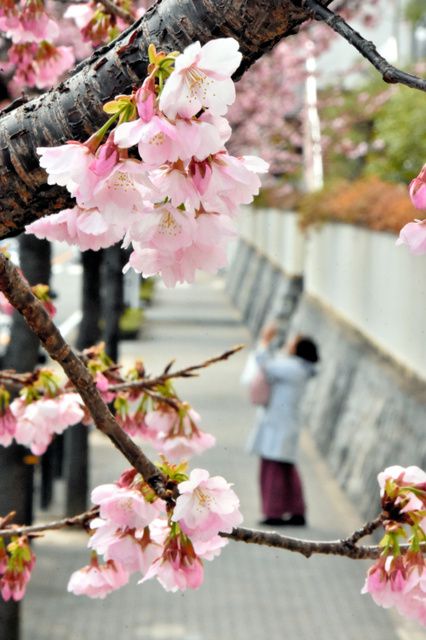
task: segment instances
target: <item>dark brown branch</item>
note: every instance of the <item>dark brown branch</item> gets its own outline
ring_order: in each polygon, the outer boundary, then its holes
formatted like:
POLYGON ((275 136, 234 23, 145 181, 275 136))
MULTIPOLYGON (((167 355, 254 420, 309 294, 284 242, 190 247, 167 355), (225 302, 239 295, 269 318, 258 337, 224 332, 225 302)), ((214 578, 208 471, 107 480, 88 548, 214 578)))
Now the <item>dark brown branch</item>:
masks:
POLYGON ((122 19, 126 24, 131 25, 135 22, 135 20, 130 13, 121 7, 111 0, 97 0, 97 2, 103 5, 107 11, 109 13, 118 17, 122 19))
POLYGON ((380 55, 374 43, 365 39, 348 24, 342 17, 331 11, 315 0, 302 0, 302 6, 310 10, 313 16, 316 20, 324 22, 347 41, 380 72, 384 81, 391 84, 399 83, 422 91, 426 91, 426 80, 400 70, 391 65, 387 60, 380 55))
POLYGON ((291 0, 164 0, 158 2, 112 44, 101 48, 87 61, 77 67, 67 80, 54 89, 39 97, 0 116, 0 237, 15 235, 21 231, 25 225, 39 217, 75 205, 65 188, 46 184, 46 175, 39 165, 36 148, 40 146, 53 146, 62 144, 67 140, 85 140, 105 122, 106 116, 102 109, 103 104, 117 95, 130 93, 133 87, 140 84, 146 75, 148 45, 152 42, 158 50, 170 51, 179 50, 198 39, 202 44, 214 37, 235 37, 239 42, 244 59, 238 72, 239 76, 264 53, 270 50, 280 39, 293 33, 308 17, 305 10, 295 7, 291 0))
POLYGON ((35 297, 15 266, 0 252, 0 288, 14 307, 22 314, 31 329, 39 339, 51 358, 58 362, 82 398, 90 413, 97 428, 104 433, 123 454, 134 468, 138 471, 159 496, 168 501, 172 499, 171 493, 165 489, 165 480, 157 468, 117 423, 98 392, 95 382, 81 360, 66 342, 39 300, 35 297))

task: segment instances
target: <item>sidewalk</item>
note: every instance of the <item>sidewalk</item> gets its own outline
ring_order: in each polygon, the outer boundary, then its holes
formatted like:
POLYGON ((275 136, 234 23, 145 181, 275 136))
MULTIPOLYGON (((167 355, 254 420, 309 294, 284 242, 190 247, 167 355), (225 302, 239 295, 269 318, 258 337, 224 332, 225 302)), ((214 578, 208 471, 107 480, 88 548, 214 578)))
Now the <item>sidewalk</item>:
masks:
MULTIPOLYGON (((136 580, 104 600, 92 600, 67 594, 66 585, 71 572, 87 563, 86 536, 81 532, 52 532, 35 543, 38 560, 23 608, 23 640, 283 640, 424 640, 426 636, 417 626, 409 633, 404 622, 372 604, 369 597, 360 595, 366 563, 325 556, 308 559, 288 552, 231 542, 219 558, 205 566, 205 583, 197 592, 168 594, 154 581, 138 586, 136 580)), ((122 360, 125 366, 133 363, 136 358, 143 358, 148 371, 158 373, 173 356, 179 367, 198 363, 241 342, 249 343, 248 333, 227 301, 220 278, 205 280, 196 286, 167 290, 159 287, 140 341, 122 343, 122 360)), ((240 498, 245 526, 255 527, 260 514, 257 491, 257 460, 244 453, 244 445, 255 414, 238 382, 247 353, 239 353, 226 363, 220 363, 203 371, 198 379, 178 381, 177 388, 202 416, 202 426, 217 437, 218 446, 192 462, 192 466, 206 466, 212 475, 220 474, 233 483, 240 498)), ((309 438, 306 434, 303 439, 302 473, 306 486, 309 527, 288 529, 288 534, 313 539, 331 539, 346 535, 361 523, 320 460, 309 438)), ((127 465, 101 434, 94 431, 91 435, 92 469, 91 486, 114 480, 127 465)))

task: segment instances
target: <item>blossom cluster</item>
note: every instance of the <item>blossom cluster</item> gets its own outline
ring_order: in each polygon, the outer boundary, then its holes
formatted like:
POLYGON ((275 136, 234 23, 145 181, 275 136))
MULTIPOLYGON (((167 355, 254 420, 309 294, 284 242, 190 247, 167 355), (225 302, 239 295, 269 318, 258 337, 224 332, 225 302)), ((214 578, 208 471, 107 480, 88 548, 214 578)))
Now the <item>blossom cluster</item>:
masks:
MULTIPOLYGON (((407 245, 412 254, 417 255, 426 254, 426 218, 422 220, 418 219, 405 225, 401 231, 397 243, 398 245, 403 244, 407 245)), ((409 192, 411 200, 414 206, 419 210, 426 212, 426 163, 417 177, 412 180, 409 187, 409 192)))
POLYGON ((426 564, 420 545, 426 542, 426 473, 414 465, 409 467, 391 466, 378 475, 383 511, 386 516, 384 523, 386 533, 381 543, 383 554, 369 570, 362 593, 370 593, 375 603, 385 608, 395 607, 403 616, 414 619, 426 627, 426 564), (410 531, 409 549, 405 554, 401 553, 399 539, 407 537, 407 527, 410 531))
POLYGON ((36 87, 40 89, 51 87, 63 73, 69 69, 74 63, 75 59, 72 47, 64 46, 58 46, 54 44, 59 35, 59 27, 56 21, 46 12, 44 0, 9 0, 0 4, 0 30, 7 38, 11 39, 12 44, 8 50, 8 62, 3 66, 3 70, 14 68, 13 81, 19 87, 36 87))
POLYGON ((161 467, 177 485, 178 495, 174 509, 159 499, 134 470, 123 473, 118 483, 98 486, 92 493, 92 501, 99 506, 99 516, 91 522, 92 533, 88 545, 94 552, 90 564, 82 569, 73 573, 67 589, 77 595, 86 595, 93 598, 103 598, 109 593, 126 584, 131 574, 139 574, 141 583, 154 578, 168 591, 197 589, 204 579, 203 560, 211 560, 218 555, 227 542, 219 533, 232 531, 242 520, 237 496, 225 479, 219 476, 211 477, 205 469, 194 469, 188 478, 183 471, 183 466, 171 467, 165 464, 161 467), (99 563, 98 556, 103 556, 105 563, 99 563))
MULTIPOLYGON (((89 370, 104 401, 109 404, 119 425, 132 437, 137 436, 150 443, 157 452, 173 462, 189 458, 214 446, 216 438, 200 428, 201 418, 188 402, 181 401, 169 380, 156 385, 154 395, 144 388, 143 383, 145 373, 141 363, 136 363, 135 367, 121 376, 118 366, 108 358, 101 345, 84 351, 89 370), (116 384, 124 385, 124 389, 114 390, 116 384)), ((20 392, 19 396, 10 403, 10 393, 4 386, 0 386, 0 445, 9 446, 13 440, 27 447, 36 455, 42 455, 47 449, 53 438, 69 427, 80 422, 89 425, 93 422, 79 395, 66 386, 61 386, 59 379, 48 369, 41 369, 30 375, 20 392)))
POLYGON ((104 248, 120 241, 133 248, 128 265, 145 276, 160 274, 168 287, 180 282, 192 282, 198 268, 213 273, 227 263, 226 243, 235 235, 235 219, 240 205, 250 203, 259 190, 260 180, 257 174, 267 172, 267 164, 259 158, 251 156, 234 157, 226 151, 225 145, 232 132, 224 115, 235 98, 235 89, 231 76, 242 61, 237 41, 231 38, 220 38, 201 46, 199 42, 193 43, 180 54, 157 53, 152 45, 149 49, 150 63, 149 74, 142 86, 130 96, 120 96, 103 107, 110 118, 100 130, 84 143, 71 141, 58 147, 38 147, 41 166, 47 171, 49 184, 63 185, 76 200, 76 206, 33 222, 26 230, 40 238, 63 241, 76 245, 82 250, 104 248))
POLYGON ((44 453, 55 435, 63 433, 66 428, 81 421, 84 415, 83 403, 78 393, 61 393, 58 383, 54 375, 49 370, 40 370, 34 376, 34 380, 22 389, 19 397, 10 402, 10 394, 4 387, 0 387, 0 445, 9 446, 14 439, 18 444, 26 446, 36 455, 40 455, 44 453))
POLYGON ((35 563, 35 557, 31 550, 26 536, 13 536, 11 542, 6 545, 1 537, 0 540, 0 593, 4 601, 12 600, 17 601, 21 600, 25 594, 26 587, 31 576, 31 572, 35 563))

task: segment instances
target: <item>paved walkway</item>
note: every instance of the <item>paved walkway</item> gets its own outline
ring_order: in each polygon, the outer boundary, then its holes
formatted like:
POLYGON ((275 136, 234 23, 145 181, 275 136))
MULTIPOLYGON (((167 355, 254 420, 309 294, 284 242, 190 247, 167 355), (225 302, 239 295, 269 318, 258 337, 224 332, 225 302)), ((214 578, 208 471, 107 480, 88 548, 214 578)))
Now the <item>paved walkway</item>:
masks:
MULTIPOLYGON (((360 595, 365 563, 330 557, 314 557, 308 560, 295 554, 231 542, 218 560, 206 564, 206 582, 199 591, 168 595, 156 582, 137 586, 136 581, 101 602, 66 594, 69 573, 87 563, 86 534, 70 531, 53 533, 36 542, 38 562, 23 608, 23 640, 264 640, 424 640, 426 636, 417 626, 410 630, 401 620, 374 606, 368 597, 360 595)), ((127 364, 142 356, 148 370, 156 374, 174 356, 179 366, 197 363, 238 343, 249 342, 248 333, 227 301, 221 279, 209 279, 191 288, 159 289, 140 341, 122 343, 123 363, 127 364)), ((212 474, 221 474, 234 483, 241 500, 246 526, 255 526, 259 515, 257 487, 257 461, 245 454, 244 445, 254 414, 238 381, 246 356, 240 353, 227 363, 221 363, 205 370, 199 378, 189 381, 180 381, 177 387, 202 415, 204 428, 217 436, 218 446, 200 458, 195 464, 205 465, 212 474)), ((315 539, 331 539, 347 534, 361 523, 320 460, 309 438, 304 436, 302 468, 309 507, 309 528, 288 530, 289 534, 315 539)), ((93 432, 91 436, 92 454, 92 486, 115 479, 126 465, 101 434, 93 432)))

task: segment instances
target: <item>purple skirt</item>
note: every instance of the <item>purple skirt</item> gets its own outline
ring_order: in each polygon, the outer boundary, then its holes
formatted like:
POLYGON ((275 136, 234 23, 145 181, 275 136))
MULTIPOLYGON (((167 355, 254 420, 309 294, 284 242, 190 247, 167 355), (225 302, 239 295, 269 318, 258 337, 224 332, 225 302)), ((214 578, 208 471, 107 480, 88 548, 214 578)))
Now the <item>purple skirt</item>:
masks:
POLYGON ((283 514, 294 515, 305 515, 305 505, 301 480, 296 466, 291 463, 269 460, 261 458, 260 469, 260 482, 262 509, 263 513, 266 518, 281 518, 283 514))

